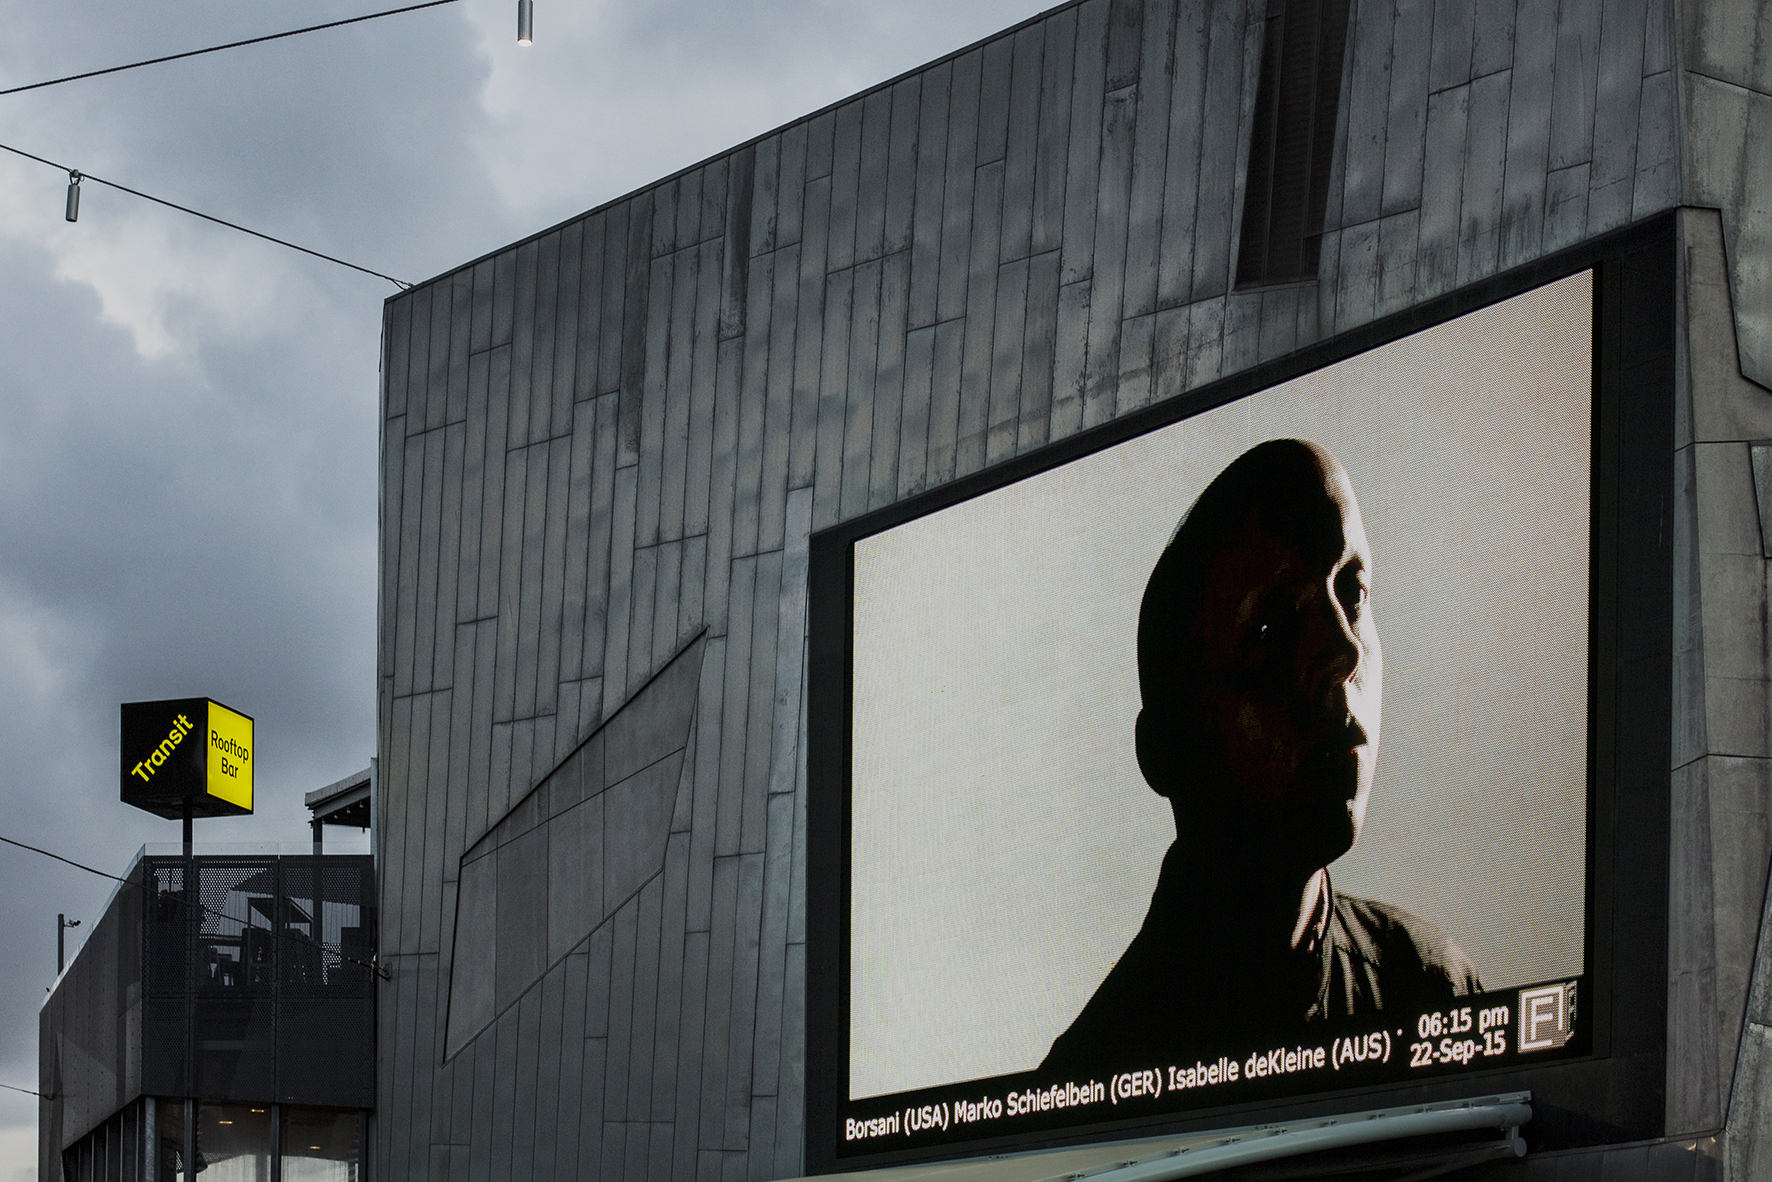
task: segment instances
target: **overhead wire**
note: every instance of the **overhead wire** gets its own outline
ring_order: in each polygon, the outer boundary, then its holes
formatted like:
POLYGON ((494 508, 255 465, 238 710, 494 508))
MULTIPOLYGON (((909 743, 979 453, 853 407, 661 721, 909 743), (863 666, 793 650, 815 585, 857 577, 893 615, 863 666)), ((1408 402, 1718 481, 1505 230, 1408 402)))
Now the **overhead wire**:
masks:
MULTIPOLYGON (((90 866, 37 846, 0 835, 0 842, 42 855, 89 873, 129 886, 147 893, 148 887, 143 883, 90 866)), ((323 955, 335 956, 343 961, 367 968, 382 979, 390 979, 391 975, 385 968, 374 962, 362 960, 339 951, 328 951, 322 942, 283 928, 267 929, 279 938, 291 939, 305 946, 319 949, 323 955)), ((199 911, 224 921, 250 927, 250 919, 244 920, 204 905, 199 897, 193 902, 199 911)))
MULTIPOLYGON (((453 0, 426 0, 426 2, 296 29, 7 88, 0 88, 0 97, 65 83, 340 27, 457 2, 453 0)), ((407 291, 414 285, 397 278, 203 212, 63 164, 10 145, 0 144, 0 149, 68 173, 72 179, 89 180, 293 250, 385 280, 407 291)), ((33 845, 0 835, 0 842, 42 855, 81 870, 145 891, 145 885, 107 872, 33 845)), ((341 953, 334 952, 340 959, 367 968, 385 979, 387 970, 376 964, 341 953)), ((274 928, 278 937, 294 939, 325 952, 324 944, 297 933, 274 928)), ((198 910, 231 923, 249 923, 210 908, 196 900, 198 910)), ((35 1091, 0 1083, 1 1088, 39 1096, 35 1091)))
MULTIPOLYGON (((71 177, 77 174, 81 181, 91 181, 241 232, 393 283, 404 290, 411 290, 413 285, 397 278, 325 253, 261 232, 92 174, 75 169, 10 145, 0 143, 0 149, 38 162, 68 173, 71 177)), ((442 3, 456 0, 434 0, 442 3)))
MULTIPOLYGON (((286 31, 12 87, 0 89, 0 96, 24 92, 54 85, 286 38, 453 3, 458 0, 426 0, 426 2, 286 31)), ((81 172, 9 145, 0 144, 0 148, 69 173, 70 177, 92 181, 262 239, 393 283, 404 290, 410 290, 413 285, 391 276, 179 204, 85 172, 81 172)))
POLYGON ((338 27, 457 2, 457 0, 427 0, 427 2, 219 45, 139 61, 8 88, 0 89, 0 96, 22 92, 74 81, 270 41, 338 27))

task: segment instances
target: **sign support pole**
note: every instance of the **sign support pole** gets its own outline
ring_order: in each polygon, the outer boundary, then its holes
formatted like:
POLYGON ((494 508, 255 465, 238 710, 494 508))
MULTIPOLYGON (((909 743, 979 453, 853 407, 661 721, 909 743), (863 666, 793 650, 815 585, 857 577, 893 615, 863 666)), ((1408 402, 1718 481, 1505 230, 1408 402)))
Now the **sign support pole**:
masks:
POLYGON ((182 826, 183 856, 189 858, 193 856, 193 800, 188 796, 183 799, 182 814, 182 826))

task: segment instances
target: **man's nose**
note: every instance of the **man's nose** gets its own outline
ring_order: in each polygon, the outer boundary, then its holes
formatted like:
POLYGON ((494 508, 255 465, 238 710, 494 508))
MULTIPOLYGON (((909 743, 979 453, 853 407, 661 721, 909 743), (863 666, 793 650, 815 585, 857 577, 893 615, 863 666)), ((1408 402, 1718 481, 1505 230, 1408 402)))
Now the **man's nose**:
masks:
POLYGON ((1363 652, 1363 645, 1338 597, 1329 588, 1310 613, 1305 646, 1307 663, 1305 671, 1310 699, 1315 702, 1344 685, 1357 673, 1363 652))

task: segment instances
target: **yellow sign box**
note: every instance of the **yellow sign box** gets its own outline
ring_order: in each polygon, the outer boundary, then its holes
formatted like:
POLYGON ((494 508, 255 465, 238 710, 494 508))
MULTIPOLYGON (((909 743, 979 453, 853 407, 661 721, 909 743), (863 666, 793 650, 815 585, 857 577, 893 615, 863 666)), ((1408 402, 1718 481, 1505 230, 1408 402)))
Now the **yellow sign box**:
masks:
POLYGON ((248 812, 253 808, 253 761, 254 720, 219 703, 208 701, 207 763, 206 794, 228 802, 248 812))
POLYGON ((192 816, 242 815, 253 812, 254 758, 254 719, 213 700, 198 698, 124 704, 122 708, 120 777, 122 801, 173 820, 183 815, 188 804, 192 816))

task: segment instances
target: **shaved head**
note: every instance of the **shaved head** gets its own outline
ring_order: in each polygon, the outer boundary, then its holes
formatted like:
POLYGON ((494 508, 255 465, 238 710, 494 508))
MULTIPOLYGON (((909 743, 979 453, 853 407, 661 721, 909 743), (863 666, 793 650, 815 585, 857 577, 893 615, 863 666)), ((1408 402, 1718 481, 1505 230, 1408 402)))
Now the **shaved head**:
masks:
POLYGON ((1351 847, 1361 824, 1377 751, 1382 656, 1368 602, 1371 556, 1349 478, 1332 453, 1309 441, 1281 438, 1251 448, 1216 477, 1184 516, 1152 573, 1141 604, 1137 641, 1142 707, 1138 723, 1138 754, 1147 781, 1175 806, 1178 826, 1198 825, 1235 844, 1246 844, 1285 862, 1325 864, 1351 847))

